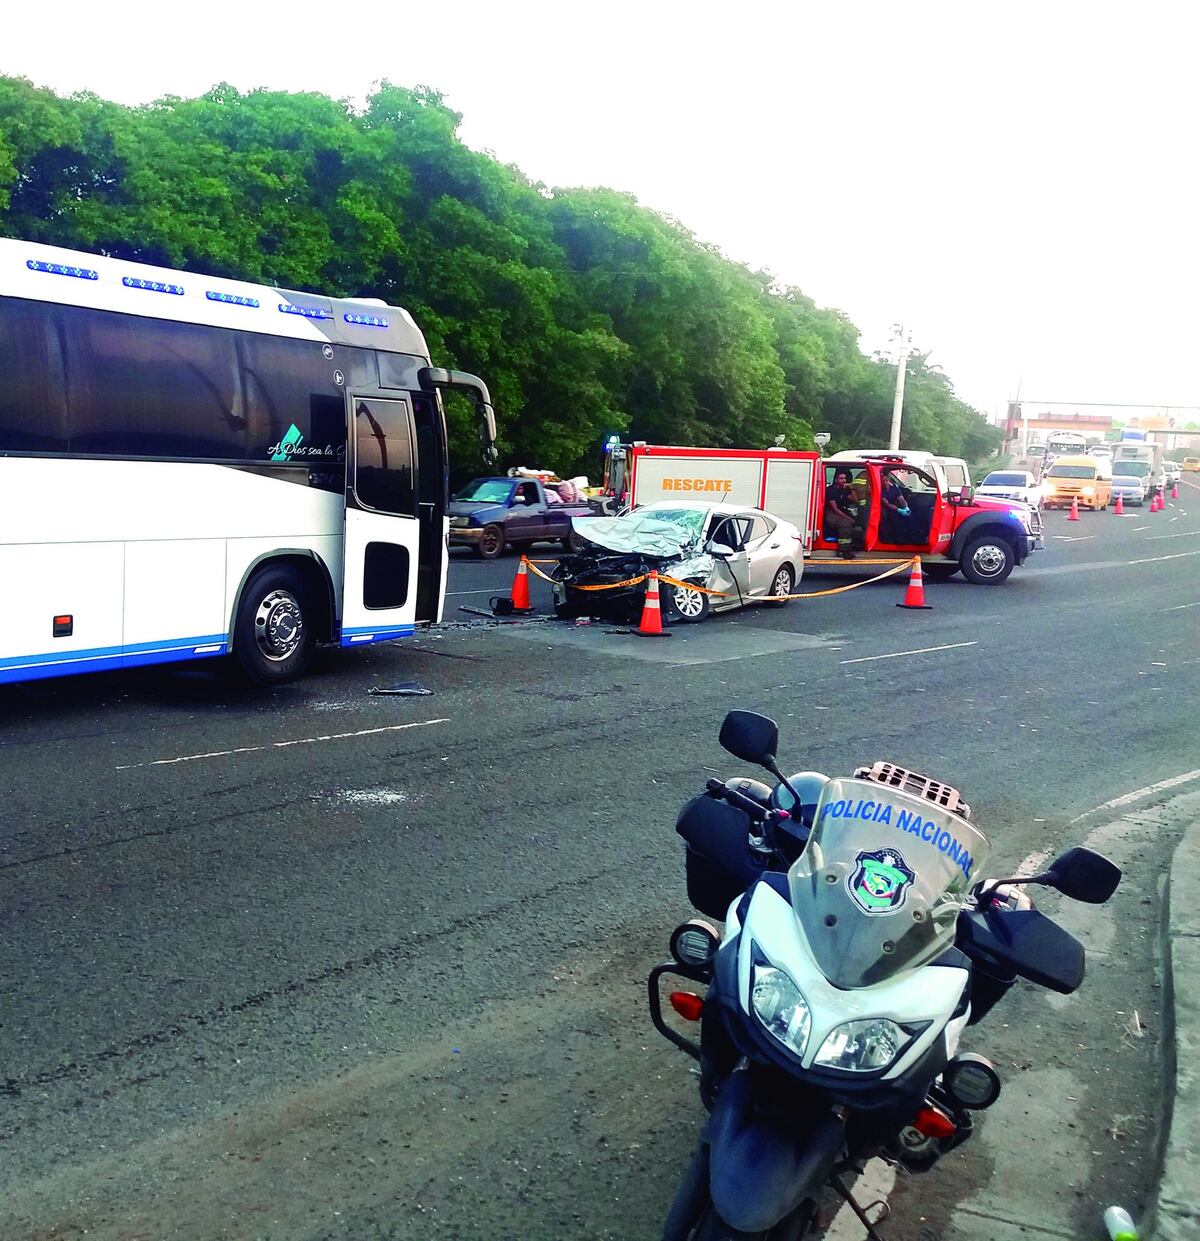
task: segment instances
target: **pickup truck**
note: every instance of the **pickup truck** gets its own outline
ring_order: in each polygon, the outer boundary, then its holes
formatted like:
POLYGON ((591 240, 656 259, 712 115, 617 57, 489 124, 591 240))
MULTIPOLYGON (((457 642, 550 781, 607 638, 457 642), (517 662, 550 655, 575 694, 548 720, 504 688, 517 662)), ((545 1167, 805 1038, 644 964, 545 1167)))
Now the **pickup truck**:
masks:
POLYGON ((484 559, 494 559, 507 547, 522 553, 537 541, 557 541, 570 551, 580 545, 573 531, 571 518, 596 516, 587 502, 549 501, 542 482, 508 477, 476 478, 454 496, 449 506, 449 540, 451 545, 469 545, 484 559))

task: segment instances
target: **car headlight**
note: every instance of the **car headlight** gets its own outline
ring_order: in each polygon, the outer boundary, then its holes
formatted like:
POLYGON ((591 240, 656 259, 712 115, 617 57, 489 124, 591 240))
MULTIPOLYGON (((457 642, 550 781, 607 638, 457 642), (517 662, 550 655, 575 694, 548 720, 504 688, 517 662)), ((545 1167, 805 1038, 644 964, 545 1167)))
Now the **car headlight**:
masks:
POLYGON ((1082 494, 1087 497, 1091 497, 1094 493, 1094 488, 1090 487, 1084 487, 1082 490, 1082 494))
POLYGON ((1009 515, 1021 522, 1023 526, 1028 530, 1029 516, 1029 508, 1024 508, 1020 509, 1014 508, 1009 509, 1009 515))
POLYGON ((802 994, 785 972, 775 967, 755 964, 752 971, 751 988, 751 1004, 759 1019, 770 1034, 796 1055, 802 1057, 806 1049, 811 1023, 810 1009, 802 994))
POLYGON ((813 1063, 824 1067, 861 1072, 883 1070, 891 1064, 910 1037, 899 1025, 883 1017, 850 1021, 838 1026, 826 1037, 813 1063))
POLYGON ((452 516, 449 520, 449 525, 452 527, 460 527, 468 525, 469 518, 465 516, 452 516))

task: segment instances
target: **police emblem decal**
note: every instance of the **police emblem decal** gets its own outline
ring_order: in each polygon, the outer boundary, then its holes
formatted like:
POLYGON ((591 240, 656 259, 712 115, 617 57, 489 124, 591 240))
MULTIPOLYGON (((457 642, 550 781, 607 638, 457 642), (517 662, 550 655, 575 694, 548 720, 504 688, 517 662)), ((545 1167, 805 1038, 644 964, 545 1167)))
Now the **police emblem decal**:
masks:
POLYGON ((885 914, 893 912, 903 905, 909 888, 915 879, 915 872, 909 867, 896 849, 883 848, 875 851, 859 851, 856 855, 856 866, 847 879, 847 889, 851 897, 863 912, 870 914, 885 914))

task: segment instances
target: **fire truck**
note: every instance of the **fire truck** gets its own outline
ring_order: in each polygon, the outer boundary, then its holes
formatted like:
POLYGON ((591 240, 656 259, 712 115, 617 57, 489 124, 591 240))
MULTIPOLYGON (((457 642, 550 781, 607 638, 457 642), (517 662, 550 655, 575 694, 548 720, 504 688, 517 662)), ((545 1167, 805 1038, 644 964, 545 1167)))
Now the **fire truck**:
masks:
POLYGON ((835 462, 810 451, 717 449, 608 442, 602 501, 609 512, 620 512, 658 501, 697 499, 740 504, 763 509, 795 524, 804 534, 805 569, 855 569, 856 560, 895 564, 920 554, 925 574, 933 580, 946 580, 959 571, 973 584, 1000 584, 1042 544, 1042 523, 1037 510, 1023 503, 976 498, 971 487, 949 489, 926 469, 887 451, 864 452, 851 461, 841 452, 835 462), (835 530, 825 528, 826 491, 844 471, 855 501, 851 506, 853 560, 840 554, 835 530), (884 495, 903 496, 901 512, 882 502, 884 495))

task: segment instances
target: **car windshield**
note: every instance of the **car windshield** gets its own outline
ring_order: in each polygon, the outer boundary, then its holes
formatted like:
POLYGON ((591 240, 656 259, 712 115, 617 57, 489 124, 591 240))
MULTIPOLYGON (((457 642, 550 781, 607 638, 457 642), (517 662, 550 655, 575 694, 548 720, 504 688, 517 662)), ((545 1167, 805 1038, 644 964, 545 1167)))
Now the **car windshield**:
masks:
POLYGON ((1048 477, 1059 478, 1084 479, 1093 479, 1096 475, 1095 467, 1083 466, 1063 465, 1055 464, 1048 472, 1048 477))
POLYGON ((629 523, 637 522, 641 517, 660 522, 667 522, 679 526, 686 535, 698 537, 702 531, 707 511, 701 509, 681 508, 651 506, 640 510, 623 520, 629 523))
POLYGON ((998 473, 990 473, 984 480, 983 486, 1007 486, 1024 487, 1027 482, 1026 475, 1019 473, 998 473))
POLYGON ((496 479, 475 479, 454 496, 455 500, 474 502, 505 503, 511 495, 515 484, 508 480, 496 479))

